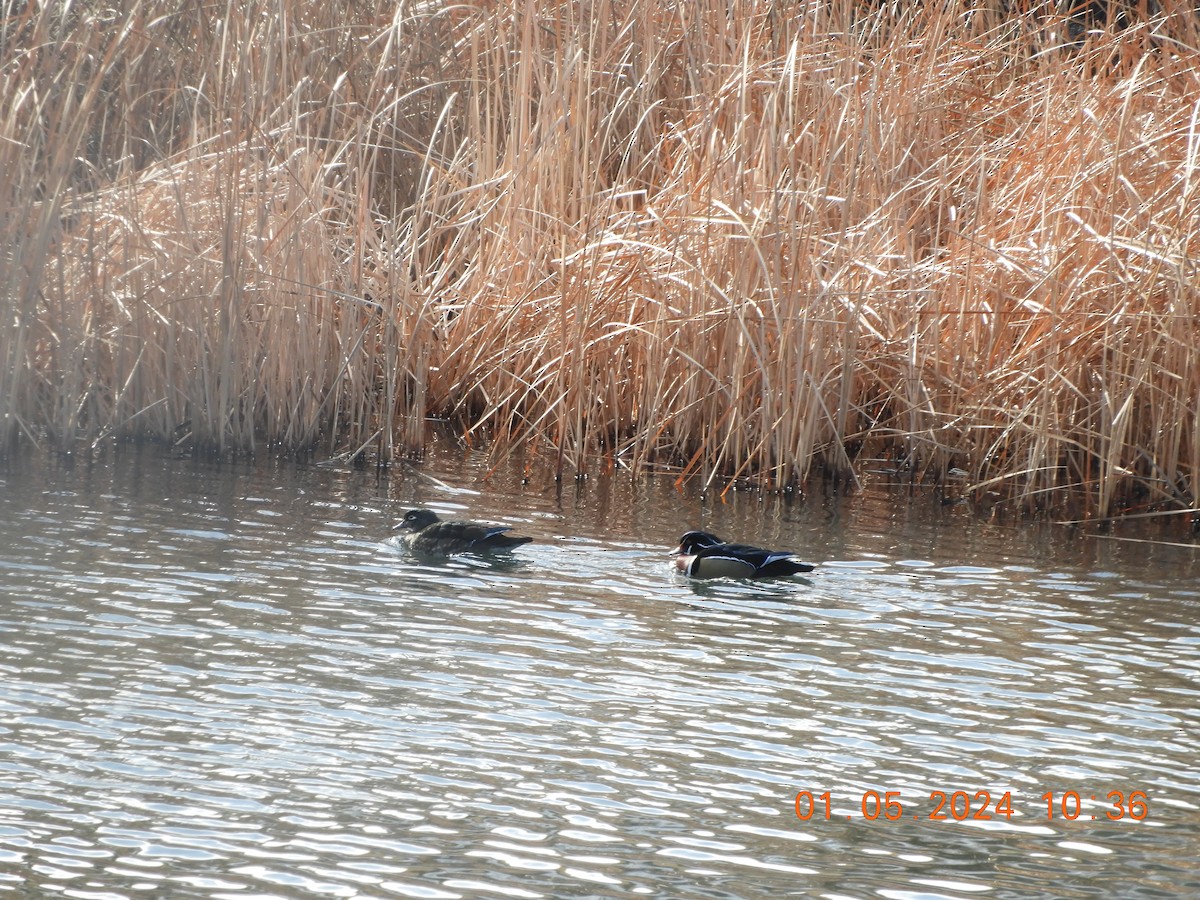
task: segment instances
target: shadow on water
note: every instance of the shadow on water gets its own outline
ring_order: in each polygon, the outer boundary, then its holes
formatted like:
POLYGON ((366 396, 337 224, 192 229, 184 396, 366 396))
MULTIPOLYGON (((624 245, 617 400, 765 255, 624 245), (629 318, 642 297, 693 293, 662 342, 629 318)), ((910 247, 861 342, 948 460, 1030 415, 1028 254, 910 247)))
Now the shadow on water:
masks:
POLYGON ((792 576, 787 578, 742 580, 724 578, 706 579, 691 578, 678 573, 672 573, 672 579, 700 599, 720 602, 747 603, 762 602, 787 603, 804 601, 809 590, 815 587, 813 577, 792 576))
POLYGON ((435 571, 450 575, 457 573, 515 572, 529 564, 513 551, 480 554, 466 553, 451 555, 425 553, 414 551, 406 547, 401 540, 393 537, 382 541, 381 546, 385 553, 395 554, 403 568, 416 568, 435 571))
POLYGON ((386 477, 334 467, 190 463, 140 451, 75 470, 35 462, 2 474, 0 505, 0 889, 79 897, 406 896, 968 897, 1200 897, 1200 624, 1194 548, 1089 537, 1079 530, 1005 523, 878 486, 854 497, 701 497, 660 481, 610 477, 567 486, 488 469, 479 456, 448 455, 386 477), (813 574, 770 581, 690 580, 673 571, 668 551, 691 528, 798 552, 819 564, 813 574), (417 558, 397 547, 390 525, 414 505, 517 526, 536 542, 493 557, 417 558), (796 795, 815 796, 814 815, 797 818, 796 795), (903 813, 892 820, 880 814, 890 791, 903 813), (1012 813, 996 809, 1009 791, 1012 813))

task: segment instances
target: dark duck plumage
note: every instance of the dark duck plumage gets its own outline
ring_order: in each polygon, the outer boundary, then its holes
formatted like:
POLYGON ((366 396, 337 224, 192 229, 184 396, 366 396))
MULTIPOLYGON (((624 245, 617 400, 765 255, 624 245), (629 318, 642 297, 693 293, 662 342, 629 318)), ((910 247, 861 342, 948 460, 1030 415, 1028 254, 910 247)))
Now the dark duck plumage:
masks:
POLYGON ((505 534, 510 530, 508 526, 492 525, 461 520, 441 520, 436 513, 428 509, 415 509, 407 512, 395 529, 410 532, 403 539, 408 548, 415 553, 430 556, 446 556, 463 553, 486 553, 509 550, 534 540, 530 537, 505 534))
POLYGON ((679 546, 674 552, 676 567, 686 575, 703 578, 714 577, 752 578, 788 576, 813 571, 816 566, 800 561, 791 551, 775 551, 749 545, 725 542, 711 533, 700 531, 689 531, 681 537, 679 546))

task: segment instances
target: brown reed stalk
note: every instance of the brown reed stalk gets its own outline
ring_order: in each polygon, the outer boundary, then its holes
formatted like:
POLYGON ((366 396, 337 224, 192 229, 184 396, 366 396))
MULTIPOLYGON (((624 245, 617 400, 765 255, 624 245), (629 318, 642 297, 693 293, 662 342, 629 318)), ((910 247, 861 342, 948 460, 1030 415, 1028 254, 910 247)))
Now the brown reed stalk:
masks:
POLYGON ((1200 304, 1195 285, 1200 25, 1187 4, 1165 3, 1115 24, 1064 15, 1056 3, 815 3, 516 0, 478 5, 330 5, 308 0, 198 6, 173 0, 138 0, 122 12, 29 5, 0 24, 0 63, 7 81, 0 111, 0 315, 0 421, 6 435, 65 449, 112 435, 148 436, 223 451, 269 446, 389 459, 423 449, 431 416, 501 453, 544 447, 560 475, 603 464, 776 486, 804 483, 816 471, 860 479, 865 458, 888 457, 894 474, 1037 510, 1072 505, 1094 518, 1147 507, 1195 510, 1200 482, 1200 304))

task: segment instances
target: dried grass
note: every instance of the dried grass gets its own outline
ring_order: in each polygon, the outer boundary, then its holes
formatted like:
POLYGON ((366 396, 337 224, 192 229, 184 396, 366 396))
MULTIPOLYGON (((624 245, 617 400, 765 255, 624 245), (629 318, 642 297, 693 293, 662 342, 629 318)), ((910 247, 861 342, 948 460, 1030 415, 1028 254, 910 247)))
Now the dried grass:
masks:
POLYGON ((119 15, 92 4, 27 6, 0 24, 0 425, 5 435, 68 450, 110 436, 147 436, 219 451, 269 446, 390 458, 422 449, 433 417, 499 452, 544 447, 562 472, 600 464, 776 486, 806 482, 815 468, 851 480, 874 469, 953 486, 967 496, 1013 498, 1029 509, 1076 509, 1089 518, 1136 510, 1195 510, 1200 489, 1200 307, 1197 289, 1200 19, 1183 3, 1084 35, 1051 4, 907 4, 878 8, 845 0, 802 4, 621 2, 404 3, 382 17, 373 4, 321 4, 307 0, 201 7, 172 0, 139 0, 119 15))

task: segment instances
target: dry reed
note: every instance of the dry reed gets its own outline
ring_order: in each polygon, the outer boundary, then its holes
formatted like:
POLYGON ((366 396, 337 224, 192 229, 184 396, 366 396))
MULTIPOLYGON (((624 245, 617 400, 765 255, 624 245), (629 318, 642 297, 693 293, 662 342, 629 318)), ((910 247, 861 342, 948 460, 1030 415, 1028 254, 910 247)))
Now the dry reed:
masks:
POLYGON ((779 485, 803 483, 815 468, 849 479, 882 465, 906 477, 960 485, 959 492, 1100 518, 1127 510, 1195 511, 1200 490, 1200 303, 1195 266, 1200 208, 1200 20, 1186 3, 1168 2, 1085 34, 1053 4, 865 4, 618 0, 400 4, 382 16, 375 4, 286 0, 206 6, 171 0, 135 0, 119 13, 95 4, 11 6, 0 28, 0 420, 5 436, 67 450, 112 436, 148 436, 220 451, 268 446, 390 458, 422 449, 432 417, 496 448, 549 447, 561 471, 602 464, 779 485))

